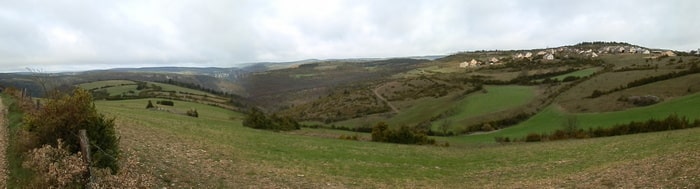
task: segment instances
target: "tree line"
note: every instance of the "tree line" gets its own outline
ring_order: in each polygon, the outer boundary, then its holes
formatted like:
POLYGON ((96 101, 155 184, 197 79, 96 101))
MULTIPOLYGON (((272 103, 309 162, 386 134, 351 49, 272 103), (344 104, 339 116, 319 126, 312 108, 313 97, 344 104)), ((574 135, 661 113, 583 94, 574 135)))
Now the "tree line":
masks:
MULTIPOLYGON (((375 142, 382 142, 404 144, 430 145, 437 145, 435 139, 429 138, 425 131, 421 131, 407 126, 402 126, 397 129, 393 129, 389 128, 389 125, 384 122, 378 122, 372 129, 371 140, 375 142)), ((442 145, 445 146, 450 146, 447 142, 442 145)))
POLYGON ((604 127, 590 128, 586 130, 577 128, 576 123, 564 124, 564 129, 559 129, 551 133, 530 133, 522 138, 499 137, 494 137, 495 141, 500 143, 509 142, 529 142, 550 141, 572 139, 579 139, 615 136, 642 133, 653 132, 700 127, 700 120, 691 121, 686 117, 680 117, 674 113, 663 119, 659 120, 655 119, 650 119, 646 121, 633 121, 626 124, 618 124, 611 127, 603 128, 604 127))
POLYGON ((640 86, 652 83, 666 80, 680 77, 692 74, 700 73, 700 68, 695 64, 691 64, 691 67, 687 70, 679 72, 673 72, 666 74, 656 76, 652 76, 639 79, 630 82, 624 86, 621 86, 611 90, 605 91, 598 90, 594 90, 589 97, 592 98, 596 98, 608 94, 626 89, 640 86))
POLYGON ((252 128, 257 129, 269 130, 278 131, 284 131, 297 130, 301 128, 301 125, 295 120, 290 117, 281 117, 274 114, 268 116, 260 110, 256 108, 251 108, 247 115, 242 122, 243 126, 252 128))

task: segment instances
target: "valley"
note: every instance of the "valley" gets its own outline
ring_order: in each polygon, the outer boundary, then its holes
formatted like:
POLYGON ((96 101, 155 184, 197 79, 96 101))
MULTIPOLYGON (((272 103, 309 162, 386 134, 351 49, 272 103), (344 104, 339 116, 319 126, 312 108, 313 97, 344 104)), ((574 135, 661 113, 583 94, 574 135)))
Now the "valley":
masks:
MULTIPOLYGON (((517 141, 509 142, 497 141, 498 138, 520 139, 532 134, 548 134, 572 125, 583 133, 594 129, 677 116, 693 121, 700 120, 700 82, 700 56, 691 54, 644 47, 623 43, 593 42, 545 49, 461 52, 432 59, 405 58, 358 60, 320 60, 244 68, 162 68, 122 69, 66 74, 0 74, 0 85, 28 96, 42 96, 38 78, 49 79, 48 85, 65 92, 81 87, 92 95, 96 111, 114 119, 114 126, 124 155, 138 161, 130 172, 150 178, 158 188, 506 188, 521 188, 698 187, 700 158, 700 129, 690 123, 686 129, 602 137, 587 136, 580 139, 534 142, 517 141), (435 140, 435 144, 416 145, 375 142, 376 127, 384 122, 393 133, 404 129, 435 140), (253 108, 260 111, 274 121, 289 118, 300 124, 300 129, 289 131, 271 131, 255 129, 248 126, 253 108), (235 77, 222 77, 223 70, 235 70, 235 77)), ((20 186, 30 181, 19 160, 10 158, 9 186, 20 186)), ((18 108, 9 108, 14 118, 8 122, 11 133, 21 129, 18 108)), ((10 94, 2 94, 3 101, 8 108, 19 104, 10 94)), ((24 106, 40 106, 45 99, 31 99, 24 106)))

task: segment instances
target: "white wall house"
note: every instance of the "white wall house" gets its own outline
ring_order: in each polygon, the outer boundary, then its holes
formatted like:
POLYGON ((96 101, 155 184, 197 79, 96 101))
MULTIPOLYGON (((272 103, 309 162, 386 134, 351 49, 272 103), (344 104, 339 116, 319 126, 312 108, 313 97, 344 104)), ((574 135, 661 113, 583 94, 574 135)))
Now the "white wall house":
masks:
POLYGON ((552 54, 546 54, 544 57, 545 60, 554 60, 554 55, 552 54))
POLYGON ((463 62, 459 64, 460 69, 461 68, 465 68, 469 66, 469 63, 467 62, 463 62))

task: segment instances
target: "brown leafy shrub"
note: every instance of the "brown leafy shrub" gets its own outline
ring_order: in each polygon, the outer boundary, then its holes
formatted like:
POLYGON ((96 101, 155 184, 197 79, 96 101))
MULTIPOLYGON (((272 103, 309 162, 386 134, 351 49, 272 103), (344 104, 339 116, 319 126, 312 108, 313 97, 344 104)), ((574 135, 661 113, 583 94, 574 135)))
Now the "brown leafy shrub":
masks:
POLYGON ((196 109, 191 109, 187 111, 186 114, 187 115, 193 117, 198 117, 199 115, 196 109))
POLYGON ((525 139, 526 142, 536 142, 541 141, 542 138, 540 134, 535 133, 531 133, 527 135, 525 139))
POLYGON ((64 142, 60 138, 57 142, 56 148, 50 145, 44 145, 40 148, 32 149, 27 155, 22 165, 24 167, 33 170, 35 174, 32 185, 27 188, 79 188, 85 184, 87 180, 85 178, 87 171, 87 166, 84 162, 80 153, 72 154, 66 147, 64 142))
POLYGON ((108 188, 152 188, 156 187, 157 182, 155 177, 151 174, 139 172, 140 167, 140 163, 137 158, 133 155, 129 155, 120 163, 121 167, 119 172, 115 175, 111 174, 109 169, 101 169, 93 168, 93 172, 94 181, 90 184, 91 188, 95 189, 108 188))

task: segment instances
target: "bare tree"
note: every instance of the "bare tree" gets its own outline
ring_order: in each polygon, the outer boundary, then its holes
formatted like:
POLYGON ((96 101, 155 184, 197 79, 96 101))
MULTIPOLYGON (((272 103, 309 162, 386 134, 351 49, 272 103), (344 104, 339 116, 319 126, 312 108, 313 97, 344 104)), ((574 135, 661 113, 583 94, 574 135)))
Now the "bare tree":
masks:
POLYGON ((44 95, 44 96, 48 96, 49 91, 52 87, 51 83, 50 74, 46 73, 43 69, 37 68, 31 68, 27 67, 26 69, 32 74, 32 80, 38 84, 42 87, 42 91, 44 95))
POLYGON ((566 116, 566 118, 563 123, 562 126, 564 130, 565 131, 569 134, 573 134, 577 132, 579 128, 579 122, 576 115, 570 114, 566 116))
POLYGON ((450 127, 452 123, 452 120, 450 119, 444 119, 439 126, 444 135, 447 135, 448 131, 451 127, 450 127))

